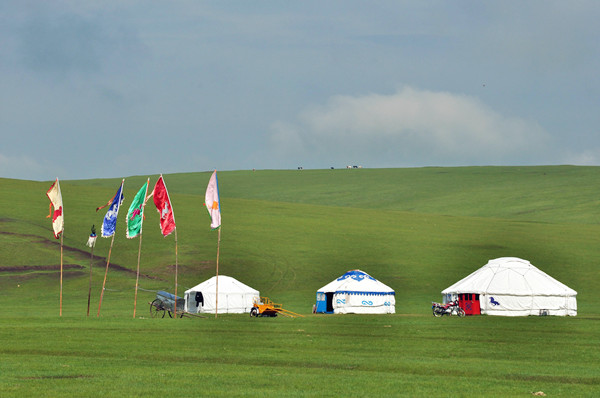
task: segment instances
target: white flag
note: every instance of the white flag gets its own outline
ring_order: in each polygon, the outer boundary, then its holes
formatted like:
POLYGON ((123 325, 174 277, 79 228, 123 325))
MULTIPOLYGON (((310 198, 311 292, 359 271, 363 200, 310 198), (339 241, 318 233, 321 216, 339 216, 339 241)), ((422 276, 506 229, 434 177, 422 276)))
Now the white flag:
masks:
POLYGON ((59 235, 64 231, 64 227, 63 205, 61 192, 58 177, 47 192, 47 195, 50 201, 50 214, 46 217, 48 218, 52 217, 52 224, 55 238, 59 239, 59 235), (52 213, 52 207, 54 211, 52 215, 52 213))
POLYGON ((219 196, 217 175, 217 171, 215 170, 212 175, 209 181, 205 196, 205 205, 211 218, 211 229, 218 229, 221 225, 221 213, 219 196))

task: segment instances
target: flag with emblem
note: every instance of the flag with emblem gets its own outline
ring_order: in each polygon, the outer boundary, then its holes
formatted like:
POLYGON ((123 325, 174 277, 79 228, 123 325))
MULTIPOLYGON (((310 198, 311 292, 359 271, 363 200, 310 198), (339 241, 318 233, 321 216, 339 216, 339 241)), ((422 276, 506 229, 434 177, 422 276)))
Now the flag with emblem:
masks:
POLYGON ((50 201, 49 210, 49 214, 46 218, 52 218, 52 225, 55 238, 58 239, 64 228, 63 205, 61 192, 58 177, 47 192, 47 195, 50 201))
POLYGON ((119 210, 124 198, 123 196, 123 192, 124 178, 115 196, 103 207, 110 206, 104 218, 103 223, 101 229, 101 236, 105 238, 113 236, 115 232, 116 228, 117 219, 119 210))
POLYGON ((142 233, 142 227, 144 216, 145 198, 147 191, 149 181, 147 181, 141 188, 135 196, 129 208, 126 221, 127 227, 126 234, 127 238, 131 239, 136 237, 142 233))
POLYGON ((95 225, 92 225, 91 229, 91 233, 86 244, 86 246, 93 248, 95 245, 97 237, 96 232, 95 225))
POLYGON ((209 181, 206 192, 205 197, 205 205, 211 218, 211 229, 218 229, 221 225, 221 218, 219 194, 218 185, 217 175, 217 171, 215 170, 212 175, 209 181))
POLYGON ((161 174, 155 186, 152 194, 154 203, 160 216, 160 225, 161 231, 164 237, 168 236, 174 231, 176 227, 173 210, 166 186, 161 174))

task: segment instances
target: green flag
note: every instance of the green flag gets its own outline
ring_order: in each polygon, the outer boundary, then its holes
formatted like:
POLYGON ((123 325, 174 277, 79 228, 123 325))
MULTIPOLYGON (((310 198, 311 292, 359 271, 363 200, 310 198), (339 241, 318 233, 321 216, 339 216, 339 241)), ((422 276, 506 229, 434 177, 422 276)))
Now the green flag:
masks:
POLYGON ((126 235, 129 239, 137 237, 142 232, 143 216, 145 201, 148 185, 148 180, 141 188, 135 196, 129 208, 126 219, 127 227, 126 235))

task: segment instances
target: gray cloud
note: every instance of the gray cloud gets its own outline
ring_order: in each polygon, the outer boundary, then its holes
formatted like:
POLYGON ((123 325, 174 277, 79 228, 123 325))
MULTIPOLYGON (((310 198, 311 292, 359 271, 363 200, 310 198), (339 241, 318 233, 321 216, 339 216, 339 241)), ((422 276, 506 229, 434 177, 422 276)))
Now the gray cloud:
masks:
POLYGON ((144 47, 134 31, 124 25, 112 24, 109 18, 103 18, 103 14, 96 14, 88 16, 73 12, 54 13, 48 10, 44 10, 25 16, 21 24, 17 29, 17 51, 23 65, 38 73, 42 72, 62 76, 72 73, 90 74, 96 74, 104 70, 112 64, 116 63, 122 67, 122 60, 131 60, 137 55, 143 54, 144 47))
POLYGON ((36 71, 47 71, 65 73, 72 71, 95 72, 101 68, 104 43, 106 38, 100 26, 88 20, 72 15, 65 15, 55 20, 51 20, 38 16, 30 20, 22 28, 21 37, 21 53, 23 64, 36 71))
POLYGON ((324 167, 358 163, 368 166, 394 167, 430 165, 600 163, 599 105, 600 3, 586 0, 569 3, 551 0, 479 2, 469 0, 421 2, 385 1, 367 5, 361 1, 298 2, 286 4, 232 2, 119 2, 29 1, 0 3, 0 116, 2 176, 38 179, 103 177, 162 172, 218 169, 324 167))

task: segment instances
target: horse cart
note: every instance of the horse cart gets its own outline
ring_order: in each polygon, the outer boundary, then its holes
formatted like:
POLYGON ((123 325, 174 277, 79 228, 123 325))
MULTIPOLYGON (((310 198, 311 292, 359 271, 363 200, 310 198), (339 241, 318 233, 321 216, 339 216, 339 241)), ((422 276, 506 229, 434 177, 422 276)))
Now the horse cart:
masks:
POLYGON ((156 297, 150 304, 150 313, 152 318, 164 318, 166 313, 172 318, 175 313, 175 302, 176 304, 176 312, 177 316, 182 317, 190 314, 184 313, 184 299, 180 297, 175 298, 175 295, 165 291, 159 291, 156 293, 156 297))

